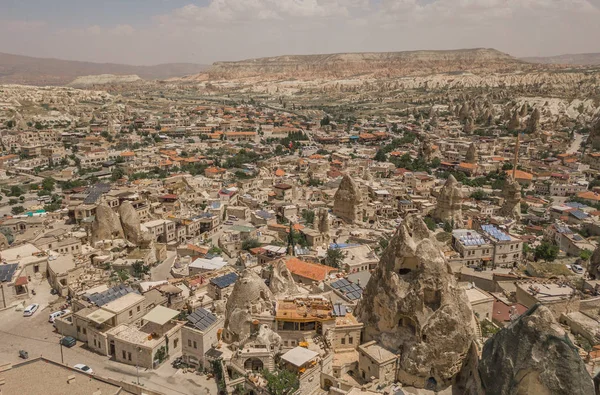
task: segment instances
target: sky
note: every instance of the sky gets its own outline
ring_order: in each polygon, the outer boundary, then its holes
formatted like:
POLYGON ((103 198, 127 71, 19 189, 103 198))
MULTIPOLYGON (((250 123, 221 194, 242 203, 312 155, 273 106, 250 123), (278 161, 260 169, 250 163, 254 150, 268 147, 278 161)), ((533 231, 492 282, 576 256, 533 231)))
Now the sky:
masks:
POLYGON ((177 62, 210 63, 222 60, 234 60, 291 54, 398 51, 427 49, 494 48, 515 56, 545 56, 569 53, 600 52, 600 0, 101 0, 0 0, 0 52, 62 59, 147 65, 177 62))

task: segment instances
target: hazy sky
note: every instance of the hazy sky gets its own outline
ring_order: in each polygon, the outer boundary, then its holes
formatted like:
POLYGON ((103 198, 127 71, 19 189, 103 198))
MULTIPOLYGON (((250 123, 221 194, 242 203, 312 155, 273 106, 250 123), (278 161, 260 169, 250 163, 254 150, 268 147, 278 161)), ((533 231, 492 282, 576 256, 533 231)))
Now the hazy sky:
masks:
POLYGON ((173 62, 211 63, 218 60, 233 60, 274 55, 370 51, 396 51, 422 49, 450 49, 480 47, 492 47, 517 56, 552 55, 566 53, 600 52, 600 0, 42 0, 0 0, 0 52, 78 60, 140 64, 153 64, 173 62))

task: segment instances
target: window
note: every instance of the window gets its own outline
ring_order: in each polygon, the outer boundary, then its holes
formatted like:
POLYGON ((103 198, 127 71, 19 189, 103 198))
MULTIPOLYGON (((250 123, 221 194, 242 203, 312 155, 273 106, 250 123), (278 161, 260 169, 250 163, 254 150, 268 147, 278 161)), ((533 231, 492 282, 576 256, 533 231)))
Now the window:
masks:
POLYGON ((345 340, 345 338, 341 338, 341 344, 344 345, 345 343, 346 338, 345 340))
POLYGON ((188 347, 192 347, 192 342, 189 338, 188 341, 188 347))
POLYGON ((127 354, 126 356, 126 351, 124 350, 122 350, 122 353, 123 359, 127 359, 126 358, 127 354))
POLYGON ((193 346, 196 350, 197 348, 197 343, 195 340, 193 343, 193 346))
POLYGON ((87 330, 84 326, 82 329, 83 329, 83 334, 86 335, 87 334, 87 330))
POLYGON ((132 317, 133 316, 133 312, 131 309, 129 312, 129 316, 132 317))
POLYGON ((128 352, 128 360, 131 361, 132 360, 132 356, 131 352, 128 352))
POLYGON ((140 312, 141 308, 140 306, 137 306, 137 312, 140 312))
POLYGON ((81 332, 81 329, 79 325, 77 325, 77 331, 78 333, 81 332))
POLYGON ((353 344, 353 337, 349 337, 348 339, 348 343, 351 344, 353 344))

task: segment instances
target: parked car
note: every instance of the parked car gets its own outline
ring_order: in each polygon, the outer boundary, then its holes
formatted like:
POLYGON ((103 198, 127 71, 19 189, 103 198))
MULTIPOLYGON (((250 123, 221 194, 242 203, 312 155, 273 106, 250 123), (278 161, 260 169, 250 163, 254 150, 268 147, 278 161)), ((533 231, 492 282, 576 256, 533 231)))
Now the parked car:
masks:
POLYGON ((23 312, 23 316, 26 317, 32 316, 38 309, 40 305, 35 303, 28 306, 27 306, 23 312))
POLYGON ((66 347, 70 348, 74 346, 76 344, 76 340, 74 337, 70 336, 65 336, 60 340, 60 344, 61 344, 66 347))
POLYGON ((227 221, 226 220, 225 225, 233 225, 233 222, 231 221, 227 221))
POLYGON ((70 310, 66 309, 67 310, 61 310, 54 312, 49 315, 49 321, 50 323, 54 323, 55 319, 62 316, 70 313, 70 310))
POLYGON ((584 272, 584 268, 580 265, 572 265, 572 271, 578 274, 583 274, 584 272))
POLYGON ((84 364, 78 364, 74 365, 74 368, 79 370, 85 373, 92 375, 94 374, 94 371, 88 366, 84 364))

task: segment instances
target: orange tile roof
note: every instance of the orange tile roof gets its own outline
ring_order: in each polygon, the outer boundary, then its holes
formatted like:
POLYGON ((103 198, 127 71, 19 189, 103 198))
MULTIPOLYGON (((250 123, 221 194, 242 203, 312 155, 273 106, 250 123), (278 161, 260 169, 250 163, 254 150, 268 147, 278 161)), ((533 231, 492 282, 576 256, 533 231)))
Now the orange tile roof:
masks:
POLYGON ((314 281, 321 281, 325 279, 330 273, 337 270, 337 269, 328 266, 302 261, 296 258, 291 258, 286 261, 286 265, 289 271, 298 276, 310 279, 314 281))
POLYGON ((469 169, 473 170, 477 168, 477 164, 474 164, 462 162, 459 165, 460 168, 469 169))
POLYGON ((121 157, 131 157, 135 156, 135 153, 131 151, 125 151, 120 154, 121 157))
POLYGON ((279 168, 275 171, 275 175, 279 177, 281 177, 285 175, 285 171, 283 169, 279 168))
POLYGON ((600 194, 590 191, 585 191, 587 192, 582 192, 577 194, 577 197, 588 200, 595 201, 600 201, 600 194))
MULTIPOLYGON (((517 169, 515 173, 515 176, 517 180, 525 180, 529 181, 533 180, 533 174, 522 171, 517 169)), ((507 175, 512 176, 513 172, 513 170, 507 170, 505 171, 507 175)))

